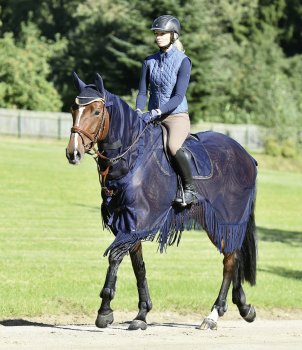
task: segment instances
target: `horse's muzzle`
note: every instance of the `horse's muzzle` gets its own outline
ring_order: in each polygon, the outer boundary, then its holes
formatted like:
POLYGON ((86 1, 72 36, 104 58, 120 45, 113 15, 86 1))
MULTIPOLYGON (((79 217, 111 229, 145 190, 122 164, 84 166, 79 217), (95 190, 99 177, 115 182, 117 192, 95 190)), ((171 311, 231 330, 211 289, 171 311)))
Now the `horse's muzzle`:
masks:
POLYGON ((78 165, 80 162, 82 158, 81 154, 78 149, 75 149, 74 152, 70 153, 67 148, 66 151, 66 157, 68 160, 70 164, 74 165, 78 165))

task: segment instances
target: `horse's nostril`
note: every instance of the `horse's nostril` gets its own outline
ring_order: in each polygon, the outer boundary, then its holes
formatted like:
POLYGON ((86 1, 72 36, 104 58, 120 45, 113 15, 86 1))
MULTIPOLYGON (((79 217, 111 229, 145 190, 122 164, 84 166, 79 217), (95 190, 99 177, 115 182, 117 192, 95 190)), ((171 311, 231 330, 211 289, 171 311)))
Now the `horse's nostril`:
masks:
POLYGON ((76 149, 72 152, 68 151, 68 149, 66 149, 66 156, 69 162, 73 164, 75 164, 79 162, 80 162, 81 158, 82 158, 81 154, 78 149, 76 149))
POLYGON ((69 161, 71 158, 70 152, 69 154, 67 147, 66 149, 66 157, 69 161))
POLYGON ((81 153, 76 149, 74 153, 74 159, 79 161, 81 158, 81 153))

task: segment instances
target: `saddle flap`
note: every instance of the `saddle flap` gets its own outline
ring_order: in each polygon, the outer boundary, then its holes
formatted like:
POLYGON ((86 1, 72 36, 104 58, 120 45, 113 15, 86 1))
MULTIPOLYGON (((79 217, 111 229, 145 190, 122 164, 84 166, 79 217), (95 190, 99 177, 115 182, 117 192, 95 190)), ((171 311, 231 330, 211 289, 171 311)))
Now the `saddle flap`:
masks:
POLYGON ((213 174, 213 167, 211 159, 206 149, 201 142, 197 135, 193 134, 190 134, 184 143, 183 147, 186 153, 190 155, 190 162, 192 173, 194 179, 204 179, 211 178, 213 174))
MULTIPOLYGON (((189 160, 191 166, 193 178, 196 179, 206 179, 212 177, 213 168, 211 160, 208 153, 205 148, 202 144, 197 134, 189 134, 187 138, 184 143, 183 148, 189 160)), ((171 163, 171 159, 167 150, 167 141, 168 133, 166 128, 161 124, 163 143, 163 149, 166 156, 169 162, 171 163)))

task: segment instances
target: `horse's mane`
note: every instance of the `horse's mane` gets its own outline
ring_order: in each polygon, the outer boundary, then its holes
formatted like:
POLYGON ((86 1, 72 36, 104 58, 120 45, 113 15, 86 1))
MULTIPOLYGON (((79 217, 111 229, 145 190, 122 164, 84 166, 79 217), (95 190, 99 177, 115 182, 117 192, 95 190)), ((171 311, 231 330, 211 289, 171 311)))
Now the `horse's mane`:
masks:
POLYGON ((105 99, 106 107, 111 107, 112 111, 113 110, 115 115, 126 116, 127 116, 132 119, 133 118, 137 118, 137 112, 125 101, 120 97, 119 96, 112 93, 107 90, 105 90, 105 99))
POLYGON ((110 127, 109 138, 112 139, 108 141, 114 142, 120 138, 124 147, 128 147, 138 135, 142 128, 142 121, 139 117, 136 111, 128 105, 128 103, 118 96, 113 94, 107 90, 105 90, 105 105, 108 111, 110 118, 110 127))
MULTIPOLYGON (((106 151, 107 157, 114 157, 126 151, 129 147, 133 145, 132 151, 138 147, 137 141, 145 125, 144 123, 135 110, 128 105, 128 103, 118 96, 113 94, 107 90, 105 90, 105 105, 109 115, 109 132, 106 138, 103 142, 110 145, 117 144, 115 143, 121 144, 121 148, 115 149, 109 147, 106 151)), ((129 152, 124 160, 128 163, 128 167, 131 167, 135 159, 133 152, 129 152)), ((115 168, 121 166, 117 164, 115 168)))

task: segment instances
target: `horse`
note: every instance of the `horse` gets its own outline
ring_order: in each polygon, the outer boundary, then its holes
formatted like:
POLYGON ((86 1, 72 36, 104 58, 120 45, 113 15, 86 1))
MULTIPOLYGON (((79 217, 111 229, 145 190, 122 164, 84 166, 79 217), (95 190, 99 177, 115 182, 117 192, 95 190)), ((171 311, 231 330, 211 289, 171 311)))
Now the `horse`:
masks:
POLYGON ((257 240, 254 210, 256 197, 257 162, 240 144, 226 135, 211 131, 206 131, 188 135, 183 147, 191 163, 194 184, 197 193, 195 202, 185 208, 172 204, 179 187, 179 180, 165 148, 165 128, 159 123, 145 123, 138 112, 132 109, 124 100, 105 89, 102 77, 97 73, 93 84, 85 84, 74 71, 73 76, 78 95, 71 109, 73 121, 69 142, 66 149, 66 155, 70 164, 75 165, 80 163, 86 153, 93 156, 97 165, 101 187, 102 200, 101 209, 103 224, 114 234, 115 238, 111 245, 105 250, 104 256, 108 255, 109 264, 104 285, 100 293, 101 303, 95 323, 98 328, 105 328, 114 321, 113 312, 110 304, 115 295, 118 268, 125 255, 129 253, 136 279, 139 299, 137 315, 128 326, 130 330, 147 329, 147 315, 153 307, 148 286, 142 250, 142 241, 153 240, 156 236, 161 253, 169 246, 179 242, 184 230, 203 230, 223 257, 223 277, 220 290, 208 316, 204 318, 199 328, 203 330, 217 328, 218 319, 224 315, 227 310, 227 294, 232 283, 232 301, 237 307, 242 318, 248 322, 253 322, 256 317, 255 307, 247 303, 242 284, 246 281, 252 286, 256 284, 257 240))

